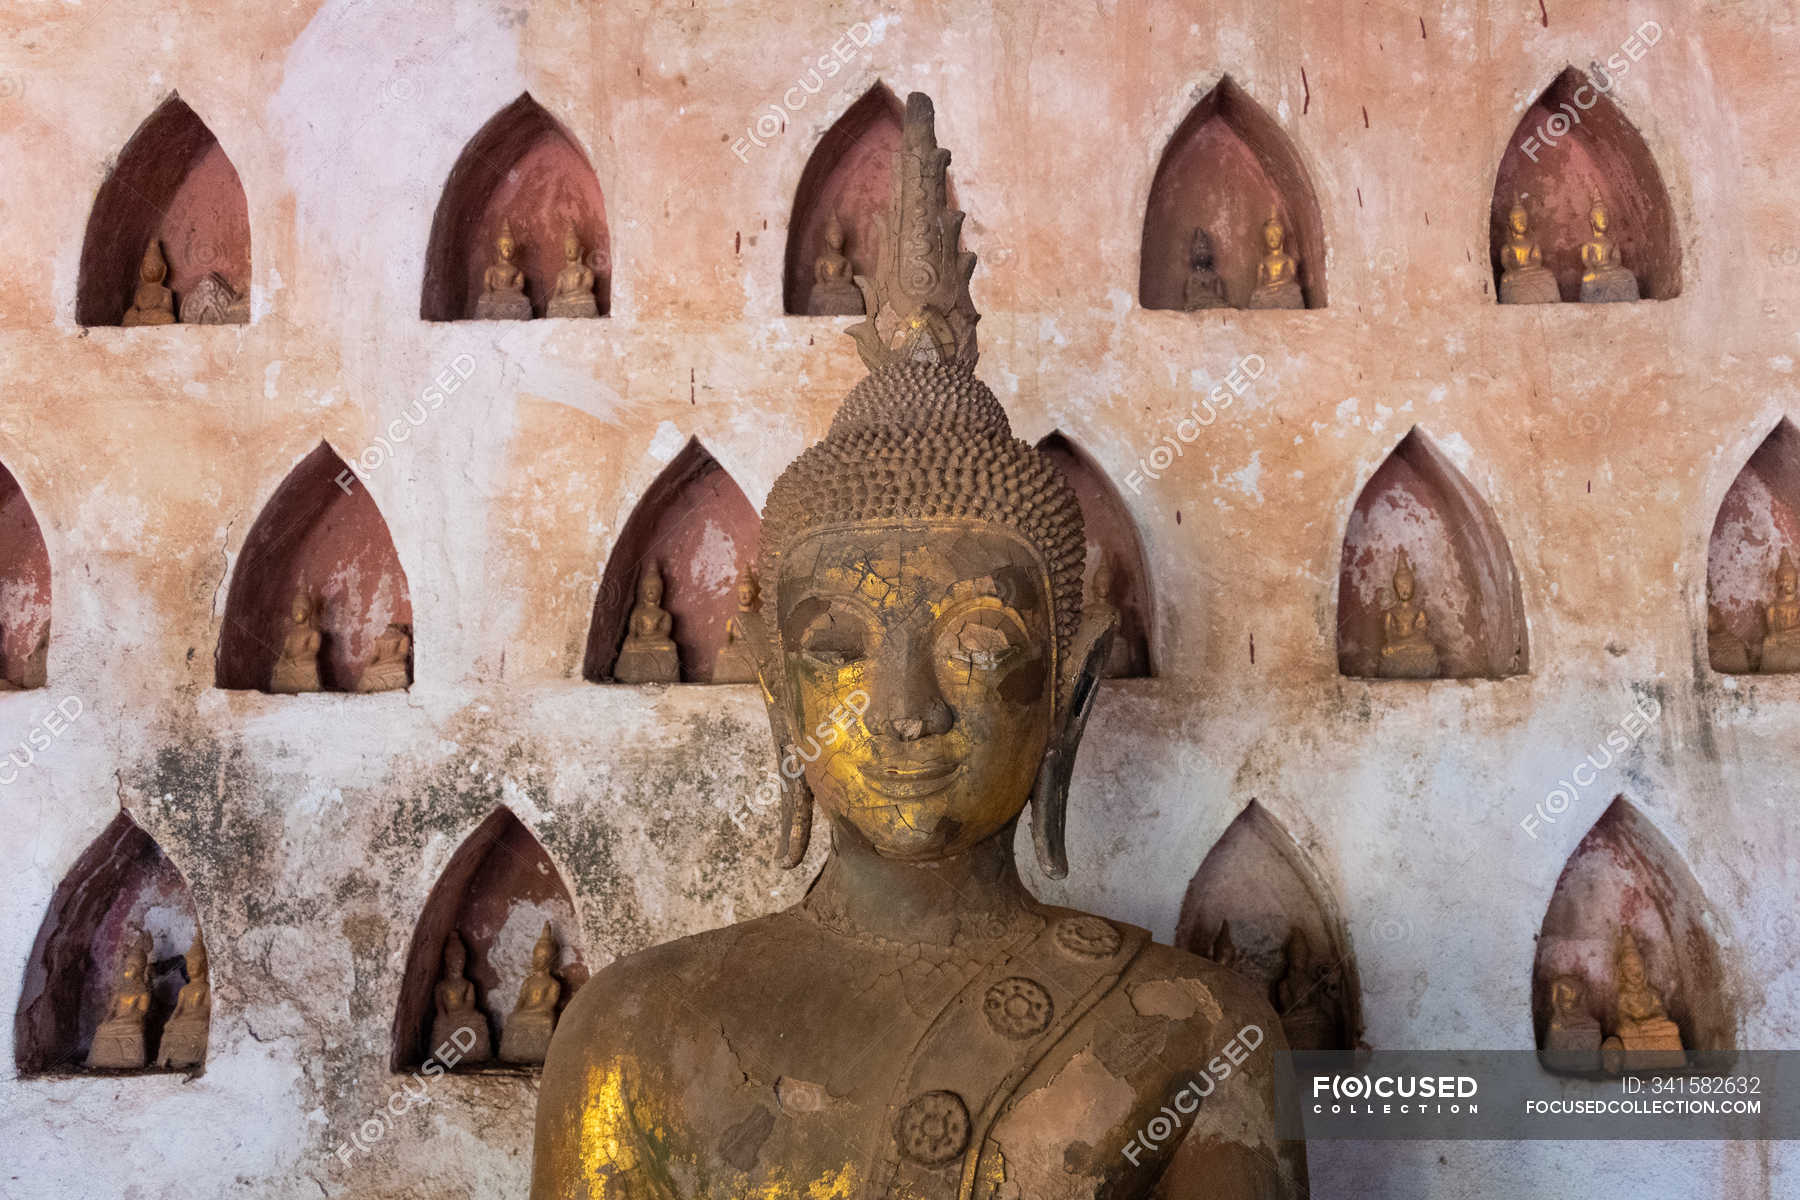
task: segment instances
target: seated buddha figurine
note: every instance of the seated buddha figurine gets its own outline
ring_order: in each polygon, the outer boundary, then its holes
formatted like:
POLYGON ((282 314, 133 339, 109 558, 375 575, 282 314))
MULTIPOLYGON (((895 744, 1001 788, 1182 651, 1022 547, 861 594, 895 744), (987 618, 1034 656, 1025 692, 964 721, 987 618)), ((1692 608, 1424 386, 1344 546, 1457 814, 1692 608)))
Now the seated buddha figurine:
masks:
POLYGON ((1615 954, 1615 1004, 1617 1049, 1623 1050, 1623 1064, 1626 1069, 1653 1069, 1685 1066, 1686 1058, 1679 1028, 1668 1016, 1661 997, 1648 981, 1645 965, 1635 938, 1630 929, 1620 929, 1615 954))
POLYGON ((1709 603, 1707 635, 1709 664, 1716 673, 1749 673, 1752 669, 1747 643, 1731 632, 1721 610, 1716 605, 1709 603))
POLYGON ((794 460, 771 487, 760 528, 761 609, 747 622, 783 768, 781 862, 804 861, 816 802, 830 821, 830 855, 804 899, 789 909, 624 956, 598 973, 574 996, 556 1028, 539 1095, 531 1196, 538 1200, 605 1197, 1038 1197, 1297 1196, 1304 1171, 1293 1146, 1274 1139, 1272 1080, 1280 1025, 1253 983, 1197 956, 1153 943, 1144 929, 1041 902, 1023 885, 1012 854, 1026 802, 1039 865, 1054 878, 1067 872, 1063 833, 1070 772, 1113 630, 1083 611, 1084 540, 1080 504, 1051 459, 1012 435, 1005 409, 974 375, 973 310, 942 185, 947 156, 932 138, 929 100, 909 97, 880 260, 867 282, 874 336, 858 342, 873 371, 845 399, 824 439, 794 460), (1178 1135, 1145 1146, 1137 1133, 1231 1041, 1239 1072, 1205 1099, 1178 1135), (884 356, 892 319, 922 305, 957 313, 949 357, 884 356), (797 745, 835 723, 842 736, 802 765, 797 745))
POLYGON ((180 990, 174 1009, 162 1031, 157 1058, 157 1066, 180 1068, 195 1067, 204 1063, 208 1045, 211 995, 208 964, 204 945, 197 932, 186 956, 187 981, 180 990))
POLYGON ((531 970, 521 985, 517 1005, 508 1019, 502 1032, 500 1058, 505 1063, 531 1065, 543 1063, 556 1021, 558 1003, 561 997, 561 984, 554 973, 557 950, 550 923, 546 922, 533 950, 531 970))
POLYGON ((1297 277, 1298 261, 1284 250, 1285 229, 1277 215, 1272 215, 1263 227, 1264 253, 1258 265, 1257 282, 1247 307, 1254 309, 1304 309, 1306 305, 1302 289, 1297 277))
POLYGON ((1394 602, 1384 609, 1382 616, 1382 643, 1377 673, 1380 677, 1426 679, 1440 677, 1440 662, 1438 652, 1428 633, 1428 614, 1415 597, 1415 579, 1406 554, 1403 550, 1398 553, 1393 579, 1394 602))
POLYGON ((456 1047, 466 1047, 456 1065, 477 1065, 489 1062, 493 1057, 491 1035, 486 1015, 478 1007, 474 985, 464 976, 467 960, 467 952, 459 933, 453 930, 447 936, 443 947, 442 977, 434 989, 434 1015, 430 1043, 434 1051, 447 1042, 456 1047))
POLYGON ((1214 252, 1210 238, 1204 228, 1194 227, 1189 248, 1189 268, 1184 287, 1183 310, 1190 312, 1229 307, 1225 286, 1214 265, 1214 252))
POLYGON ((214 271, 203 277, 181 300, 181 310, 188 324, 207 325, 248 323, 248 297, 237 292, 220 272, 214 271))
POLYGON ((1242 970, 1243 957, 1232 937, 1228 920, 1222 920, 1213 940, 1207 957, 1222 967, 1234 970, 1242 970))
POLYGON ((613 678, 622 683, 672 683, 680 680, 680 663, 677 645, 672 639, 672 616, 661 606, 663 583, 658 565, 653 561, 647 564, 638 581, 637 601, 629 615, 627 633, 613 669, 613 678))
POLYGON ((1501 250, 1502 273, 1499 286, 1500 303, 1512 304, 1556 303, 1562 299, 1555 276, 1543 265, 1541 251, 1535 239, 1530 236, 1528 215, 1522 202, 1516 202, 1509 211, 1507 239, 1501 250))
POLYGON ((1559 1071, 1581 1073, 1597 1071, 1600 1067, 1601 1029, 1599 1021, 1588 1011, 1586 985, 1580 975, 1563 973, 1552 980, 1550 988, 1551 1011, 1539 1057, 1547 1068, 1559 1071))
POLYGON ((1297 1051, 1322 1051, 1342 1048, 1336 1000, 1338 991, 1335 968, 1329 964, 1315 964, 1309 938, 1303 929, 1296 927, 1290 932, 1285 948, 1285 969, 1275 984, 1276 1007, 1290 1049, 1297 1051))
POLYGON ((757 584, 753 571, 746 569, 736 583, 737 612, 728 620, 726 627, 727 642, 716 657, 712 677, 713 683, 736 683, 753 682, 757 679, 756 666, 745 630, 744 621, 755 613, 760 601, 757 584))
POLYGON ((323 690, 320 669, 320 653, 323 642, 315 600, 304 592, 297 592, 290 607, 290 622, 284 633, 279 656, 272 670, 269 692, 275 694, 296 694, 323 690))
POLYGON ((1789 551, 1783 548, 1774 575, 1774 598, 1764 609, 1764 633, 1760 663, 1761 673, 1780 673, 1800 670, 1800 578, 1789 551))
POLYGON ((572 221, 565 228, 562 248, 564 261, 555 282, 554 290, 546 306, 546 318, 589 318, 598 316, 599 312, 594 290, 595 274, 582 260, 582 246, 572 221))
POLYGON ((94 1034, 86 1061, 88 1069, 126 1070, 143 1068, 148 1062, 145 1028, 150 1006, 149 971, 150 940, 147 933, 140 930, 127 951, 120 979, 114 991, 102 1022, 94 1034))
POLYGON ((410 657, 412 640, 409 626, 399 623, 389 623, 375 641, 372 657, 361 674, 355 690, 361 693, 406 689, 410 684, 410 657))
POLYGON ((845 254, 846 235, 838 216, 833 212, 824 233, 826 248, 815 261, 813 285, 808 296, 807 310, 809 315, 862 315, 866 311, 863 296, 853 280, 853 268, 850 260, 845 254))
POLYGON ((503 220, 496 238, 495 246, 496 258, 483 274, 484 290, 476 302, 475 319, 514 320, 530 319, 533 315, 531 304, 525 293, 525 275, 515 262, 517 244, 508 221, 503 220))
POLYGON ((139 280, 134 292, 132 302, 121 322, 123 327, 168 325, 177 322, 173 291, 163 284, 167 274, 167 265, 158 240, 153 238, 147 246, 140 264, 139 280))
POLYGON ((1634 274, 1622 265, 1619 249, 1608 233, 1609 217, 1603 202, 1596 196, 1590 210, 1591 237, 1581 245, 1580 252, 1583 274, 1581 279, 1580 300, 1587 303, 1633 301, 1640 299, 1639 284, 1634 274))

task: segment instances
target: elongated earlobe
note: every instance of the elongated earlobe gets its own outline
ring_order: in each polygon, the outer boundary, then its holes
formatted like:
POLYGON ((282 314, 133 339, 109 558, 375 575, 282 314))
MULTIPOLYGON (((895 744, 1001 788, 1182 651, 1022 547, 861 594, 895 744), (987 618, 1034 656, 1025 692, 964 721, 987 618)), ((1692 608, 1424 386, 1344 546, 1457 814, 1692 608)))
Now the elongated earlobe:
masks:
POLYGON ((790 764, 799 765, 797 748, 790 743, 783 745, 779 768, 781 779, 781 826, 776 861, 783 869, 793 869, 802 863, 809 847, 814 808, 812 793, 802 768, 789 775, 790 764))
POLYGON ((1062 747, 1053 745, 1046 753, 1040 765, 1033 787, 1031 826, 1034 849, 1040 868, 1047 877, 1057 879, 1066 877, 1068 869, 1064 837, 1067 805, 1067 790, 1070 773, 1066 766, 1073 760, 1063 754, 1062 747))
POLYGON ((1064 838, 1069 785, 1077 752, 1118 624, 1118 614, 1102 599, 1088 605, 1075 640, 1074 666, 1063 694, 1062 714, 1033 784, 1031 821, 1034 849, 1041 869, 1048 878, 1066 878, 1068 868, 1064 838))

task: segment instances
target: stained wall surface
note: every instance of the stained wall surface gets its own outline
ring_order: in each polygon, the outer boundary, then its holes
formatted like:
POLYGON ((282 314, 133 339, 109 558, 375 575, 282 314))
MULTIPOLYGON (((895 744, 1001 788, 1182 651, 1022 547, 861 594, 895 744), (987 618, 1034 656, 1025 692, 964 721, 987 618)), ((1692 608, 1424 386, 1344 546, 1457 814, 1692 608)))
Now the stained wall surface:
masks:
MULTIPOLYGON (((810 876, 767 866, 775 764, 754 687, 603 688, 579 677, 606 556, 643 491, 694 436, 759 506, 779 468, 821 433, 862 366, 834 320, 783 316, 784 227, 816 141, 874 82, 932 93, 977 268, 983 375, 1029 441, 1061 429, 1111 474, 1138 526, 1154 583, 1154 678, 1105 683, 1075 776, 1068 879, 1041 892, 1172 936, 1184 890, 1210 847, 1252 798, 1291 834, 1339 905, 1363 990, 1364 1037, 1375 1047, 1531 1048, 1534 942, 1567 856, 1622 792, 1694 875, 1745 1048, 1800 1047, 1799 678, 1716 676, 1705 662, 1707 539, 1732 480, 1780 417, 1799 414, 1800 223, 1791 201, 1800 134, 1784 101, 1800 34, 1792 0, 1379 3, 874 4, 115 3, 10 6, 0 17, 0 457, 32 504, 54 573, 48 691, 0 694, 0 994, 17 997, 37 928, 60 880, 123 805, 190 883, 213 964, 212 1052, 200 1078, 18 1080, 0 1053, 4 1189, 13 1196, 493 1197, 524 1192, 536 1085, 524 1078, 446 1078, 366 1145, 349 1139, 390 1104, 389 1036, 415 919, 457 845, 500 803, 524 821, 571 884, 588 964, 793 902, 810 876), (416 645, 410 692, 286 697, 215 689, 214 659, 234 569, 262 504, 321 439, 361 466, 407 577, 416 645), (1489 235, 1497 165, 1521 117, 1565 66, 1606 59, 1648 21, 1661 35, 1611 90, 1660 166, 1682 245, 1676 299, 1590 307, 1495 305, 1489 235), (1335 632, 1340 549, 1360 486, 1418 423, 1491 507, 1520 573, 1530 670, 1509 679, 1403 683, 1340 676, 1335 632), (1227 73, 1292 139, 1322 206, 1329 308, 1187 315, 1138 307, 1142 222, 1157 161, 1187 113, 1227 73), (580 144, 603 190, 613 273, 606 321, 423 322, 425 251, 441 188, 472 135, 527 90, 580 144), (174 91, 207 123, 243 184, 250 226, 252 323, 242 326, 82 329, 75 301, 86 214, 126 139, 174 91), (1533 814, 1638 703, 1660 715, 1563 808, 1533 814), (1144 470, 1157 446, 1249 354, 1267 367, 1165 464, 1144 470), (52 703, 74 695, 82 713, 40 748, 29 737, 52 703)), ((1460 1143, 1314 1146, 1311 1172, 1320 1197, 1793 1196, 1800 1171, 1792 1146, 1460 1143)))

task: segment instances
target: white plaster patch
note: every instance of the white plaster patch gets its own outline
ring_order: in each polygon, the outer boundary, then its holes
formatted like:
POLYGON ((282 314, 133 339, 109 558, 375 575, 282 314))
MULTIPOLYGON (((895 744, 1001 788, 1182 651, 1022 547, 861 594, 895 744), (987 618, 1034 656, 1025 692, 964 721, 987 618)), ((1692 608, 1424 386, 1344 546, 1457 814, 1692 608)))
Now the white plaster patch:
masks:
POLYGON ((1189 1020, 1197 1014, 1203 1014, 1210 1023, 1222 1020, 1223 1010, 1210 990, 1197 979, 1178 978, 1140 983, 1127 989, 1129 997, 1138 1014, 1148 1017, 1165 1017, 1179 1021, 1189 1020))
POLYGON ((1776 355, 1769 360, 1769 366, 1776 371, 1783 373, 1792 373, 1794 361, 1789 355, 1776 355))
POLYGON ((1258 502, 1264 499, 1259 486, 1262 471, 1261 450, 1253 452, 1249 463, 1237 471, 1228 474, 1225 478, 1237 487, 1242 494, 1258 502))
POLYGON ((729 532, 715 521, 708 519, 702 531, 700 540, 695 552, 691 578, 710 594, 717 595, 727 592, 734 586, 738 570, 737 545, 729 532))
POLYGON ((659 425, 646 450, 649 456, 660 463, 666 464, 678 454, 686 444, 687 438, 671 421, 662 421, 659 425))
POLYGON ((264 373, 264 398, 271 401, 276 400, 278 393, 278 385, 283 366, 283 360, 277 359, 266 366, 264 373))

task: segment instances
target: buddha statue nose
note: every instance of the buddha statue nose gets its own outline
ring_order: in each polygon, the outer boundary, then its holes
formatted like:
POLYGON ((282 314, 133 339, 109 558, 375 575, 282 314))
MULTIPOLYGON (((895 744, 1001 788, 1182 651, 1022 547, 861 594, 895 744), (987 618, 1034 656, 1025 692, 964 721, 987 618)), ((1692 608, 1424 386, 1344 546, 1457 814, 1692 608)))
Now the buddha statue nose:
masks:
POLYGON ((953 714, 939 691, 931 660, 929 638, 897 637, 872 674, 870 703, 872 726, 879 733, 907 742, 947 732, 953 724, 953 714))

